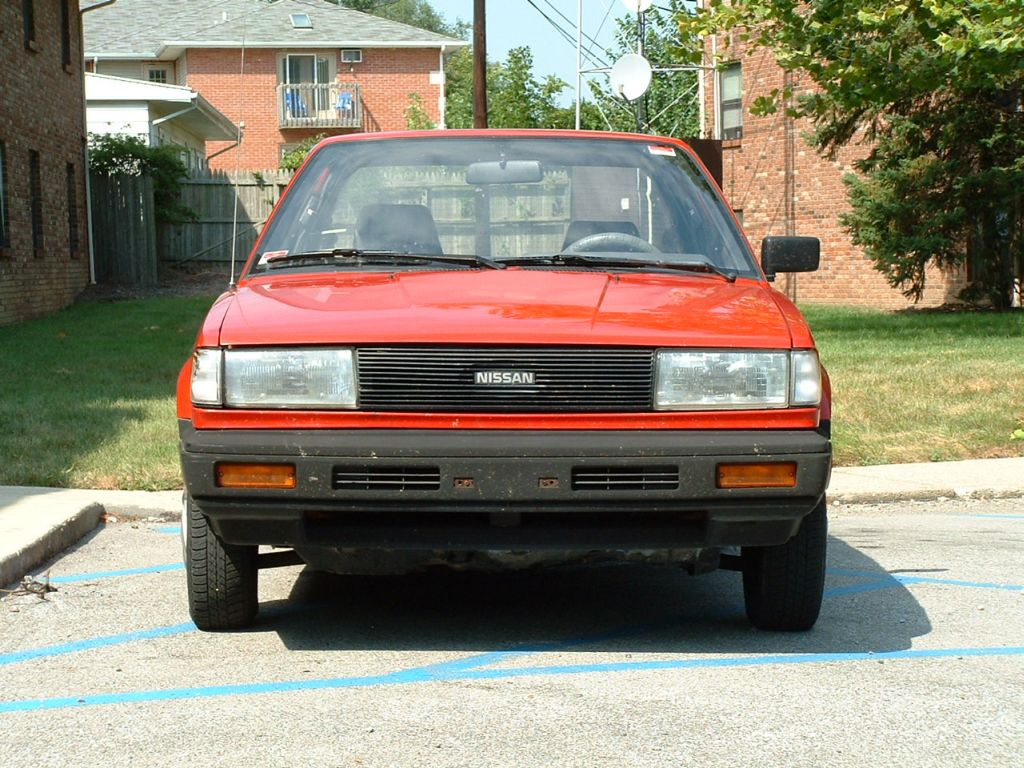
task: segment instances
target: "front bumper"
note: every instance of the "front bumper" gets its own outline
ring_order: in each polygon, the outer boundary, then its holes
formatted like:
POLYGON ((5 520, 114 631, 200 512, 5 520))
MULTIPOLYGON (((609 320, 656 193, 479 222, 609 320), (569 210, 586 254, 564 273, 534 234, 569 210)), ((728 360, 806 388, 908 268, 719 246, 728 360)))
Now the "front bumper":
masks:
POLYGON ((778 544, 787 541, 826 492, 831 464, 830 440, 816 431, 656 430, 612 431, 551 430, 197 430, 184 419, 180 425, 182 467, 188 492, 221 538, 231 543, 302 547, 474 550, 694 548, 778 544), (215 469, 217 462, 282 462, 296 466, 297 487, 290 490, 242 490, 217 487, 215 469), (717 464, 744 461, 797 463, 797 482, 794 488, 733 490, 716 488, 717 464))

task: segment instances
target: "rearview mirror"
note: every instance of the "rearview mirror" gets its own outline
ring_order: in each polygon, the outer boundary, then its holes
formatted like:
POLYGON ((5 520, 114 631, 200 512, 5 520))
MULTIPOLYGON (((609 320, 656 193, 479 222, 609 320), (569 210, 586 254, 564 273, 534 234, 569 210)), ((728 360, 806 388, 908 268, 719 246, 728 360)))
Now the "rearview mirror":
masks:
POLYGON ((537 183, 543 179, 543 172, 539 161, 522 160, 518 161, 475 162, 468 166, 465 181, 469 184, 492 184, 537 183))
POLYGON ((780 236, 770 236, 763 238, 761 246, 761 266, 768 280, 773 279, 776 273, 809 272, 815 271, 819 268, 820 258, 820 240, 814 237, 780 236))

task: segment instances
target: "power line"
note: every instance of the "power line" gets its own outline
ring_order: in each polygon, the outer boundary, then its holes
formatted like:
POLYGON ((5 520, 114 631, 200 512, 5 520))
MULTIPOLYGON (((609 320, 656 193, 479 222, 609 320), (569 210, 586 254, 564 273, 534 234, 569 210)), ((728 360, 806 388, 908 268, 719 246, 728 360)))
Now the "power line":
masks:
MULTIPOLYGON (((544 0, 551 9, 570 25, 570 29, 576 30, 576 23, 570 19, 558 8, 549 0, 544 0)), ((591 60, 603 64, 607 67, 607 62, 595 54, 588 48, 587 50, 590 55, 591 60)), ((588 40, 590 44, 600 46, 600 43, 594 38, 590 36, 585 32, 582 32, 582 36, 588 40)), ((609 13, 611 7, 609 4, 609 13)))
POLYGON ((595 37, 598 37, 603 29, 605 24, 610 17, 611 13, 615 0, 608 0, 605 14, 600 24, 596 33, 595 32, 595 37))
MULTIPOLYGON (((534 0, 525 0, 532 7, 568 42, 575 48, 576 42, 571 33, 565 30, 558 22, 553 19, 542 9, 538 6, 534 0)), ((592 63, 607 67, 607 62, 601 59, 591 52, 588 52, 588 57, 592 63)), ((575 24, 570 22, 571 27, 575 30, 575 24)))
POLYGON ((528 4, 532 7, 565 39, 570 42, 573 42, 571 35, 549 16, 532 0, 526 0, 528 4))

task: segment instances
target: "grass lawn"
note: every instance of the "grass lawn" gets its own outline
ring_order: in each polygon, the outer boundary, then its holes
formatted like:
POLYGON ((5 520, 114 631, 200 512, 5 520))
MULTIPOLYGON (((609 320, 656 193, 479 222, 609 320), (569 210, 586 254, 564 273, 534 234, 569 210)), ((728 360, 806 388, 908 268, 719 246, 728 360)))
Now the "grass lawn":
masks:
POLYGON ((832 379, 834 399, 833 434, 836 464, 847 465, 950 460, 1024 455, 1024 439, 1013 440, 1014 431, 1024 427, 1024 311, 1010 313, 909 311, 896 313, 817 306, 802 307, 814 333, 822 360, 832 379))
MULTIPOLYGON (((168 489, 180 487, 174 397, 175 379, 212 297, 79 304, 50 317, 0 330, 0 484, 135 489, 168 489)), ((888 313, 814 306, 805 308, 833 383, 835 398, 833 426, 837 462, 845 465, 1024 455, 1024 440, 1012 440, 1013 431, 1024 426, 1024 313, 888 313)))
POLYGON ((0 329, 0 479, 0 484, 157 490, 181 487, 174 396, 177 373, 189 353, 202 318, 212 302, 211 298, 170 298, 78 304, 49 317, 0 329))

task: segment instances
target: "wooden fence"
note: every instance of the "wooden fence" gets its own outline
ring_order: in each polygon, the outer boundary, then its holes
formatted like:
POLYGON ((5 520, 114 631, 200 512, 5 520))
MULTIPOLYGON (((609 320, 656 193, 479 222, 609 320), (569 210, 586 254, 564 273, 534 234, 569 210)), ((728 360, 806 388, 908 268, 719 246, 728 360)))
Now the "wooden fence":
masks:
MULTIPOLYGON (((267 171, 263 172, 214 173, 181 181, 180 202, 197 213, 198 220, 180 225, 164 225, 158 229, 158 251, 163 262, 170 264, 214 264, 223 269, 230 263, 232 241, 239 266, 247 258, 266 219, 293 175, 286 171, 267 171), (237 224, 232 225, 237 200, 237 224)), ((474 253, 475 212, 473 187, 466 184, 464 174, 433 169, 404 169, 367 174, 372 182, 363 195, 349 194, 346 204, 358 206, 349 211, 345 205, 335 213, 350 225, 355 221, 359 205, 377 201, 422 203, 431 209, 445 250, 452 253, 474 253)), ((522 185, 492 192, 491 215, 495 254, 551 250, 560 248, 567 223, 569 206, 568 179, 559 176, 539 185, 522 185)), ((352 246, 349 240, 330 243, 330 247, 352 246)))
POLYGON ((140 285, 154 285, 158 279, 158 263, 152 179, 148 177, 128 176, 108 176, 93 174, 90 179, 92 202, 92 219, 96 274, 97 282, 140 285))
POLYGON ((284 171, 265 172, 211 173, 182 180, 179 201, 197 214, 197 220, 179 225, 162 225, 158 231, 158 250, 161 260, 173 264, 218 262, 221 266, 228 264, 232 257, 232 243, 237 263, 242 263, 248 255, 263 224, 291 178, 291 173, 284 171))
MULTIPOLYGON (((233 254, 238 266, 244 263, 273 208, 293 175, 285 171, 246 172, 236 174, 217 172, 182 180, 179 201, 196 213, 197 220, 177 225, 154 224, 151 180, 127 177, 93 177, 93 217, 98 256, 102 253, 102 268, 98 260, 98 278, 103 282, 155 283, 158 263, 210 267, 226 271, 233 254)), ((425 205, 431 210, 446 253, 475 253, 476 193, 461 171, 430 168, 369 169, 340 200, 332 213, 339 224, 330 230, 338 241, 322 242, 319 247, 353 246, 352 231, 361 206, 375 202, 405 202, 425 205)), ((551 173, 542 184, 511 185, 490 191, 488 200, 492 255, 558 251, 570 219, 600 218, 596 214, 623 204, 618 198, 610 202, 603 199, 601 178, 575 180, 584 191, 570 196, 571 179, 563 173, 551 173)), ((623 210, 641 211, 643 200, 633 198, 623 210)))

